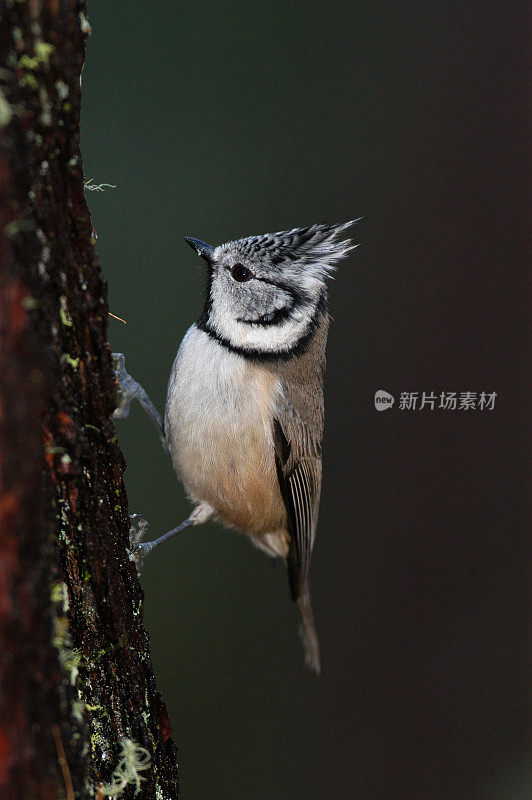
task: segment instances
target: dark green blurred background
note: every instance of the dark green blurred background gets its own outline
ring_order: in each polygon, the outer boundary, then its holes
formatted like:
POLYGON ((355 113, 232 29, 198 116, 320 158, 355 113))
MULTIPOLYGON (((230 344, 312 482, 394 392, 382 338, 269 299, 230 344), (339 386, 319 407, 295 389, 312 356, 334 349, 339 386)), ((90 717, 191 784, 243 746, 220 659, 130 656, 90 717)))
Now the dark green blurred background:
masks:
MULTIPOLYGON (((316 800, 324 798, 451 800, 524 799, 523 772, 523 533, 522 356, 524 283, 520 240, 523 148, 520 134, 525 7, 517 3, 326 2, 322 3, 114 3, 92 0, 89 7, 92 30, 84 73, 82 144, 86 176, 119 188, 88 195, 112 311, 129 323, 110 322, 111 349, 126 352, 128 367, 162 411, 170 367, 181 338, 202 309, 202 264, 182 241, 187 234, 216 244, 240 236, 365 215, 354 235, 361 245, 340 268, 330 291, 331 326, 326 383, 326 431, 320 529, 313 560, 312 590, 323 655, 323 675, 319 680, 305 672, 285 572, 238 536, 208 524, 160 548, 145 563, 146 618, 158 683, 167 700, 179 749, 183 800, 316 800), (497 391, 493 412, 398 411, 400 391, 497 391), (377 414, 372 397, 382 387, 396 396, 395 408, 377 414)), ((148 419, 135 407, 128 422, 119 423, 131 509, 149 518, 151 539, 183 520, 190 508, 148 419)))

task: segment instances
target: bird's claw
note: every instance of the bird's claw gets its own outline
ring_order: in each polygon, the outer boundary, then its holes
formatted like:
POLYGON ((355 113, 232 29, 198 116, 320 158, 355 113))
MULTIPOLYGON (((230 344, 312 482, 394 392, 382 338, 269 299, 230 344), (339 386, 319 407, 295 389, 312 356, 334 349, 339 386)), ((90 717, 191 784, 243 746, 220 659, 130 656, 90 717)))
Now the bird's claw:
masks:
POLYGON ((139 394, 140 385, 127 373, 125 366, 125 356, 121 353, 113 353, 112 355, 115 375, 117 384, 121 394, 120 402, 113 414, 114 419, 121 419, 126 418, 129 414, 131 403, 139 394))
POLYGON ((130 556, 130 559, 137 562, 144 557, 150 553, 152 548, 150 545, 152 543, 140 543, 135 547, 130 556))
POLYGON ((136 399, 154 423, 158 430, 164 450, 168 450, 168 446, 165 438, 163 421, 161 416, 143 388, 126 370, 125 365, 125 356, 121 353, 112 353, 116 382, 121 394, 120 401, 113 414, 114 419, 121 419, 126 418, 129 414, 131 402, 136 399))
POLYGON ((130 560, 138 566, 142 566, 142 560, 150 551, 149 543, 143 543, 142 541, 149 526, 148 521, 139 514, 134 514, 130 515, 131 524, 129 534, 130 549, 128 551, 130 560))

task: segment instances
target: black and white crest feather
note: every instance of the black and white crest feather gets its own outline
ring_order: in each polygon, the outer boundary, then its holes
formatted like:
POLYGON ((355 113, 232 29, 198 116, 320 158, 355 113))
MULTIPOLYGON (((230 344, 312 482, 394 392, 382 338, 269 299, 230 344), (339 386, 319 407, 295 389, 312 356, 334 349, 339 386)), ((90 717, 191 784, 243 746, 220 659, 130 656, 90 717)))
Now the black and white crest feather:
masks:
POLYGON ((357 246, 349 239, 342 239, 341 234, 360 219, 356 219, 347 222, 333 225, 317 224, 308 227, 294 228, 290 230, 249 237, 222 245, 222 249, 230 249, 234 248, 251 257, 265 258, 282 272, 289 274, 296 270, 299 281, 306 277, 318 280, 323 284, 338 262, 357 246))

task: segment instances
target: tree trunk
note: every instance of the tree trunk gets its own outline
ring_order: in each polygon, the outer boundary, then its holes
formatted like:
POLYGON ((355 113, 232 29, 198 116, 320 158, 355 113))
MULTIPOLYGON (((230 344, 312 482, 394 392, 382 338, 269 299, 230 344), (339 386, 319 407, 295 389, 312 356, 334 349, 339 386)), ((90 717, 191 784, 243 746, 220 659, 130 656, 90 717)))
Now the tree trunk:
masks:
POLYGON ((0 0, 0 671, 0 796, 5 800, 105 797, 102 785, 112 784, 121 796, 132 797, 140 784, 139 798, 178 798, 178 784, 175 746, 164 701, 156 689, 142 613, 143 597, 136 571, 127 554, 129 524, 127 499, 123 483, 124 463, 111 417, 115 404, 115 383, 107 337, 106 289, 94 247, 95 237, 84 195, 82 162, 79 148, 80 78, 89 27, 83 2, 61 0, 0 0), (122 756, 122 769, 111 778, 122 756))

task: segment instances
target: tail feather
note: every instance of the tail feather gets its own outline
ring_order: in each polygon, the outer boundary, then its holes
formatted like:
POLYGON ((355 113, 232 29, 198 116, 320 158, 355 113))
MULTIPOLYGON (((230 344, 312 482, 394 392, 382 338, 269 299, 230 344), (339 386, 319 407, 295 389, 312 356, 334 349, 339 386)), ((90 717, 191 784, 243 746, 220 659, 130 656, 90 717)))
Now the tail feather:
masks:
POLYGON ((302 641, 305 653, 305 663, 308 668, 317 675, 321 675, 321 667, 319 643, 313 614, 311 604, 308 581, 304 586, 296 602, 298 607, 301 619, 299 630, 300 637, 302 641))

